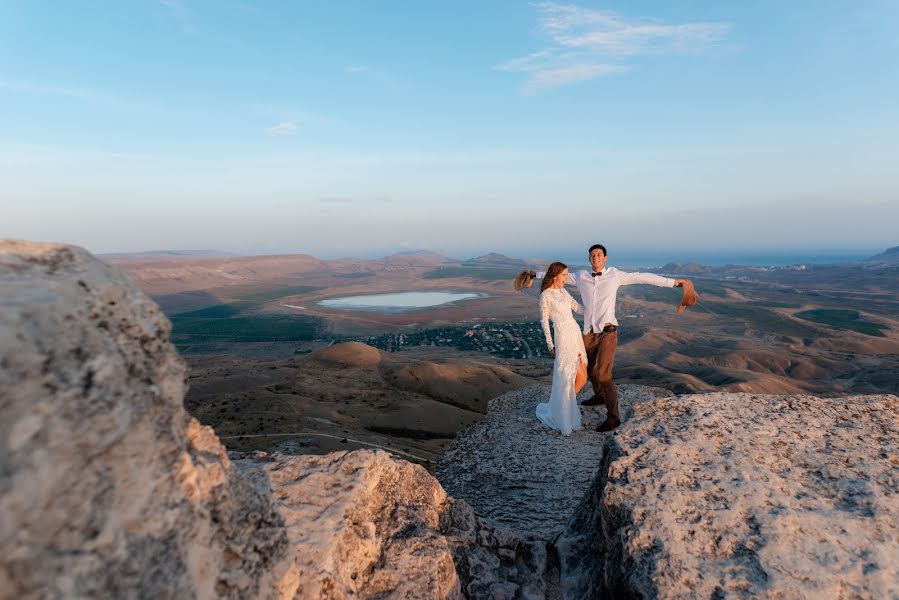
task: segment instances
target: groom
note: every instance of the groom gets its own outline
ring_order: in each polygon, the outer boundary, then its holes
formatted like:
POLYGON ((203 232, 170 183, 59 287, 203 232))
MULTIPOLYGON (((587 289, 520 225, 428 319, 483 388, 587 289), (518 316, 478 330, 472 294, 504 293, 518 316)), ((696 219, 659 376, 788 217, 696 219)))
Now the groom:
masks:
MULTIPOLYGON (((613 430, 620 425, 619 403, 616 387, 613 381, 612 370, 617 343, 618 322, 615 315, 615 308, 618 288, 623 285, 647 284, 665 287, 685 287, 685 304, 692 305, 696 298, 692 283, 688 280, 667 278, 648 273, 628 273, 606 265, 608 257, 606 249, 601 243, 589 247, 589 260, 593 271, 585 270, 569 273, 567 283, 576 286, 580 292, 584 309, 584 323, 583 338, 588 360, 588 376, 594 391, 594 396, 583 402, 584 407, 605 403, 607 410, 606 420, 597 427, 597 431, 604 432, 613 430)), ((546 273, 530 271, 532 277, 543 277, 546 273)), ((678 312, 685 306, 683 302, 678 312)))

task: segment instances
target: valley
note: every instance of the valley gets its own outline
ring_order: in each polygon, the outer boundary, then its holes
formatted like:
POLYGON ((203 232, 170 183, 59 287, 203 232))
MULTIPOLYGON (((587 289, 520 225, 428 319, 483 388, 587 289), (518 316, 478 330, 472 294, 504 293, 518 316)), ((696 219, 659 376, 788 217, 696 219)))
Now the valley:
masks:
MULTIPOLYGON (((385 447, 430 467, 456 433, 483 418, 487 399, 538 381, 549 382, 552 368, 537 315, 537 286, 517 293, 510 284, 518 270, 542 264, 496 255, 458 262, 432 253, 412 253, 375 260, 349 259, 324 261, 303 255, 276 257, 222 257, 120 262, 165 310, 173 325, 172 340, 191 368, 186 407, 234 448, 276 448, 295 453, 322 453, 346 448, 385 447), (325 300, 374 294, 414 292, 462 293, 461 299, 423 308, 357 310, 324 305, 325 300)), ((716 268, 671 263, 656 272, 694 280, 701 300, 684 314, 674 314, 680 290, 631 285, 620 290, 617 312, 621 327, 615 374, 617 382, 663 387, 677 393, 725 391, 764 394, 811 394, 825 397, 872 393, 899 393, 899 266, 877 262, 796 268, 730 267, 716 268)))

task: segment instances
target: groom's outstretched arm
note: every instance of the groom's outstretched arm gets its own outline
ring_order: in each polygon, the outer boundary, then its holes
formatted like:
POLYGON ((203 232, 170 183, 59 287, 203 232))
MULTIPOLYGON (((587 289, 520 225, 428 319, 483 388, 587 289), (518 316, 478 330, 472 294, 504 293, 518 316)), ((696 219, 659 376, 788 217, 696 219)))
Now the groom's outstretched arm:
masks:
POLYGON ((692 281, 687 279, 675 279, 663 277, 649 273, 622 273, 621 280, 621 285, 640 284, 647 284, 665 287, 679 287, 683 288, 683 292, 681 301, 677 309, 678 314, 682 312, 687 308, 694 305, 698 299, 698 295, 695 290, 692 281))
POLYGON ((664 287, 676 287, 679 280, 660 276, 652 273, 632 272, 620 272, 620 285, 646 284, 664 287))
MULTIPOLYGON (((537 279, 543 279, 546 273, 545 271, 530 271, 531 276, 537 279)), ((576 285, 576 277, 570 270, 566 282, 567 285, 576 285)))

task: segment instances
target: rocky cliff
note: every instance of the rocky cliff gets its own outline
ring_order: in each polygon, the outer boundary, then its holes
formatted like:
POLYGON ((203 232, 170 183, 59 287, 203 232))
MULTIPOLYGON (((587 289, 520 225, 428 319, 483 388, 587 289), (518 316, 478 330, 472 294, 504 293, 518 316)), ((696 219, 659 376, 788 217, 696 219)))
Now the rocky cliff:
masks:
POLYGON ((587 429, 565 438, 543 429, 532 417, 535 404, 547 395, 546 386, 534 386, 491 400, 486 421, 459 436, 437 469, 443 486, 422 468, 377 451, 338 452, 323 456, 228 455, 213 432, 184 412, 185 367, 168 341, 169 323, 126 275, 73 247, 0 241, 0 598, 464 598, 899 598, 898 399, 892 395, 834 399, 736 394, 677 395, 638 386, 620 387, 627 420, 613 435, 589 430, 603 415, 585 408, 587 429))
POLYGON ((557 542, 571 597, 603 597, 598 590, 620 598, 853 598, 864 599, 899 598, 899 398, 892 396, 860 396, 832 399, 803 396, 771 396, 714 393, 663 398, 635 404, 626 427, 606 443, 597 476, 557 542))
POLYGON ((0 598, 143 597, 280 597, 296 588, 298 580, 282 518, 270 496, 258 493, 244 478, 236 476, 224 449, 211 429, 201 426, 182 409, 186 369, 168 340, 169 325, 155 304, 143 295, 122 272, 73 247, 0 242, 0 374, 0 598))
POLYGON ((239 458, 235 463, 265 493, 273 493, 285 520, 288 537, 294 550, 301 584, 297 597, 312 599, 321 598, 543 598, 546 546, 529 542, 513 531, 500 528, 476 516, 466 502, 452 499, 423 467, 393 457, 382 451, 361 450, 317 456, 289 456, 261 453, 239 458))
POLYGON ((547 576, 547 593, 566 598, 810 598, 899 598, 899 397, 876 395, 829 399, 811 397, 713 393, 681 396, 642 386, 619 386, 626 423, 613 435, 594 433, 589 427, 604 418, 604 410, 582 409, 588 429, 566 438, 546 430, 532 417, 536 403, 548 397, 548 387, 535 386, 492 400, 487 420, 459 435, 437 466, 437 476, 450 494, 469 501, 478 514, 513 529, 528 540, 546 542, 550 564, 558 564, 547 576))
POLYGON ((231 460, 211 428, 202 426, 183 409, 186 369, 169 341, 170 326, 155 304, 140 292, 127 275, 74 247, 6 241, 0 246, 0 598, 384 598, 429 598, 541 596, 545 549, 476 517, 465 502, 451 499, 425 469, 379 452, 362 451, 297 457, 259 455, 231 460))

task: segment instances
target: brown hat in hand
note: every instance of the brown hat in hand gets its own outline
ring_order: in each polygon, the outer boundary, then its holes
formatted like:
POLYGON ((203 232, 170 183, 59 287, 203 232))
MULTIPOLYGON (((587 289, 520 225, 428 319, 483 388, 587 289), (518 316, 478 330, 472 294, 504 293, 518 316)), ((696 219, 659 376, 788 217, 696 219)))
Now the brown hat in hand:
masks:
POLYGON ((677 308, 676 312, 681 313, 685 311, 687 307, 694 306, 699 297, 697 292, 696 292, 692 282, 688 280, 684 280, 681 286, 683 290, 682 298, 680 304, 677 308))

